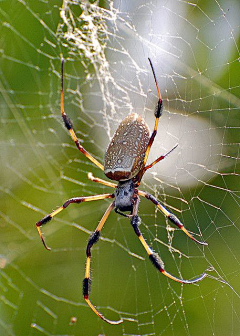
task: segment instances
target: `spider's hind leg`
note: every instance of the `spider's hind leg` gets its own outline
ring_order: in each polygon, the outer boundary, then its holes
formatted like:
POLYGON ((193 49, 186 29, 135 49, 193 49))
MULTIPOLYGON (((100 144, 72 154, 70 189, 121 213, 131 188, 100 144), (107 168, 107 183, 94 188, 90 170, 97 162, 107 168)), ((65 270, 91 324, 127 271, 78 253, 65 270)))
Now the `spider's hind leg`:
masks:
POLYGON ((73 128, 73 127, 72 123, 70 119, 67 115, 64 110, 64 100, 63 81, 63 69, 64 61, 62 58, 61 71, 61 112, 64 124, 68 131, 71 137, 75 143, 80 152, 81 152, 91 161, 98 167, 102 170, 104 170, 103 165, 88 152, 85 149, 80 143, 73 128))
MULTIPOLYGON (((163 106, 163 102, 159 87, 154 69, 150 58, 148 58, 152 71, 153 74, 156 87, 157 88, 158 100, 154 115, 155 115, 155 122, 154 129, 149 140, 148 146, 147 146, 143 163, 143 167, 140 171, 137 176, 137 185, 138 187, 144 174, 146 170, 145 168, 149 154, 151 148, 154 141, 156 135, 160 116, 162 115, 163 106)), ((159 161, 163 158, 160 157, 158 161, 159 161)), ((147 169, 150 168, 149 166, 147 169)))

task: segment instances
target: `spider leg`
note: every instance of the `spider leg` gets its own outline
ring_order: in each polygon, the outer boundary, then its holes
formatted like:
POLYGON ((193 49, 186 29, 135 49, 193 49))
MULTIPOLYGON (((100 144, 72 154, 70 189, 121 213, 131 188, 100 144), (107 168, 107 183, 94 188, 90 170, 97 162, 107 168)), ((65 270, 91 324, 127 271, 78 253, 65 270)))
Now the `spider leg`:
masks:
POLYGON ((157 130, 159 119, 162 113, 163 105, 162 97, 160 91, 157 80, 155 72, 151 61, 150 58, 148 58, 153 74, 157 90, 158 96, 158 101, 155 112, 155 118, 156 116, 155 122, 154 129, 151 136, 147 147, 143 164, 143 168, 139 173, 137 177, 138 182, 137 185, 139 185, 142 177, 145 171, 144 167, 146 165, 150 150, 154 140, 157 133, 157 130))
POLYGON ((126 214, 120 211, 116 208, 115 207, 115 212, 120 215, 124 217, 130 218, 133 216, 130 214, 126 214))
POLYGON ((159 255, 152 250, 149 246, 142 234, 139 228, 139 226, 141 223, 141 219, 138 215, 138 212, 139 198, 137 198, 134 204, 133 211, 133 215, 131 221, 131 225, 133 226, 134 232, 135 232, 146 251, 152 264, 164 275, 173 280, 180 283, 187 284, 193 284, 198 282, 205 278, 208 275, 205 273, 201 274, 200 276, 192 280, 184 280, 176 277, 165 271, 163 262, 159 255))
POLYGON ((104 170, 104 168, 102 164, 97 160, 88 152, 84 149, 84 148, 80 143, 73 128, 72 122, 66 114, 64 110, 64 101, 63 82, 63 67, 64 61, 62 58, 61 75, 61 112, 62 116, 65 126, 68 130, 71 137, 75 143, 80 152, 81 152, 91 161, 98 167, 102 170, 104 170))
POLYGON ((139 195, 144 197, 154 203, 161 212, 174 224, 179 228, 188 236, 194 241, 199 244, 204 245, 209 245, 205 242, 198 241, 189 231, 188 233, 188 231, 177 217, 173 214, 168 211, 165 207, 160 204, 157 199, 150 194, 147 193, 139 190, 138 193, 139 195))
POLYGON ((90 171, 88 174, 88 179, 92 180, 91 181, 99 183, 104 185, 107 186, 114 188, 117 188, 117 184, 109 182, 110 181, 106 181, 102 179, 95 177, 93 175, 90 171))
POLYGON ((69 204, 74 203, 79 203, 91 201, 100 200, 108 198, 113 198, 115 197, 114 194, 100 194, 102 195, 98 195, 83 197, 79 197, 68 199, 63 205, 52 212, 36 223, 36 226, 39 234, 44 246, 47 250, 50 250, 52 248, 49 248, 46 244, 40 227, 50 221, 53 217, 66 208, 69 204))
POLYGON ((149 165, 144 167, 144 172, 149 169, 157 163, 162 160, 167 156, 175 149, 177 148, 178 144, 176 144, 171 150, 164 155, 163 155, 159 157, 153 162, 149 165))
POLYGON ((123 321, 122 319, 115 321, 109 320, 102 315, 91 302, 89 299, 90 290, 91 284, 90 269, 91 257, 91 249, 94 244, 99 240, 101 230, 102 230, 103 226, 107 219, 110 213, 114 208, 115 205, 113 201, 107 209, 95 230, 90 236, 87 247, 86 252, 87 257, 86 262, 85 277, 83 281, 83 295, 85 300, 88 305, 96 315, 106 322, 110 324, 115 325, 122 323, 123 321))

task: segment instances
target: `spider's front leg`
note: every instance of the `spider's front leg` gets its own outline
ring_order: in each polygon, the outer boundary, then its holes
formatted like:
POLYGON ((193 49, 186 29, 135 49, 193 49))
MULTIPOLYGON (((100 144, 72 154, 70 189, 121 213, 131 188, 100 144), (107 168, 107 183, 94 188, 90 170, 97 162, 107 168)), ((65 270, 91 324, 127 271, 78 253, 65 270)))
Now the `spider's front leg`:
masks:
POLYGON ((142 234, 139 228, 139 227, 141 223, 141 219, 138 215, 139 198, 137 197, 134 204, 133 211, 133 215, 131 219, 131 224, 135 232, 146 251, 149 257, 149 258, 153 264, 162 274, 175 281, 180 283, 187 284, 191 284, 196 283, 200 281, 208 275, 205 273, 202 274, 198 277, 192 280, 186 280, 180 279, 172 275, 165 270, 164 264, 162 260, 158 254, 152 251, 142 234))
POLYGON ((96 315, 106 322, 113 325, 119 324, 123 322, 123 320, 121 319, 117 321, 114 321, 106 319, 96 308, 91 302, 89 298, 90 291, 91 287, 90 266, 91 260, 91 249, 94 244, 96 244, 100 237, 100 233, 110 213, 114 208, 115 206, 114 202, 110 204, 95 230, 90 236, 87 247, 86 252, 87 258, 86 262, 85 277, 83 281, 83 295, 85 300, 88 305, 96 315))

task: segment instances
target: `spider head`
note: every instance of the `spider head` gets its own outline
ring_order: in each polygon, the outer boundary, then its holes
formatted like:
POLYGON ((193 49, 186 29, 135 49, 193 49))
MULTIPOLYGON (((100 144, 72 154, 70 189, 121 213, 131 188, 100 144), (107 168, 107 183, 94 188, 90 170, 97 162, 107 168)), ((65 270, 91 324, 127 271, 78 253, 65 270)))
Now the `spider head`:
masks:
POLYGON ((124 211, 131 211, 133 207, 133 200, 134 190, 135 188, 134 183, 132 179, 129 180, 120 182, 119 182, 115 192, 115 207, 117 210, 124 211))

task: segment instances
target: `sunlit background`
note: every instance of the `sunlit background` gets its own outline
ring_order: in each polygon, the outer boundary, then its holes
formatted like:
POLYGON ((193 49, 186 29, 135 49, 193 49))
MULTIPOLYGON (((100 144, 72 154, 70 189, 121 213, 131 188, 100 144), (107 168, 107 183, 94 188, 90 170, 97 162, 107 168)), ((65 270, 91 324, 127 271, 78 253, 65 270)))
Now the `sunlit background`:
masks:
POLYGON ((140 1, 43 1, 5 0, 0 4, 0 107, 1 191, 0 223, 0 335, 20 336, 37 335, 218 335, 239 335, 240 325, 239 202, 240 52, 240 6, 238 1, 164 1, 160 0, 140 1), (83 146, 102 163, 104 151, 119 122, 131 112, 136 112, 143 116, 152 130, 154 123, 154 112, 157 101, 157 93, 148 58, 152 60, 164 101, 164 110, 149 162, 178 145, 170 155, 146 174, 140 189, 150 192, 172 211, 199 240, 208 242, 208 247, 198 246, 179 230, 172 226, 151 202, 143 199, 140 205, 141 229, 148 243, 163 258, 167 270, 179 278, 192 279, 206 270, 208 277, 197 285, 181 285, 166 278, 154 269, 127 219, 112 212, 102 232, 102 238, 92 250, 92 285, 91 300, 106 317, 114 320, 123 319, 123 324, 111 326, 100 320, 86 305, 82 296, 82 282, 85 270, 85 251, 89 235, 95 229, 110 201, 100 201, 70 206, 42 228, 47 244, 52 248, 51 253, 44 249, 34 224, 69 198, 112 192, 110 188, 88 180, 87 173, 91 172, 99 178, 105 178, 103 173, 79 152, 62 123, 60 109, 60 70, 62 56, 65 60, 64 84, 65 88, 65 110, 71 118, 83 146))

